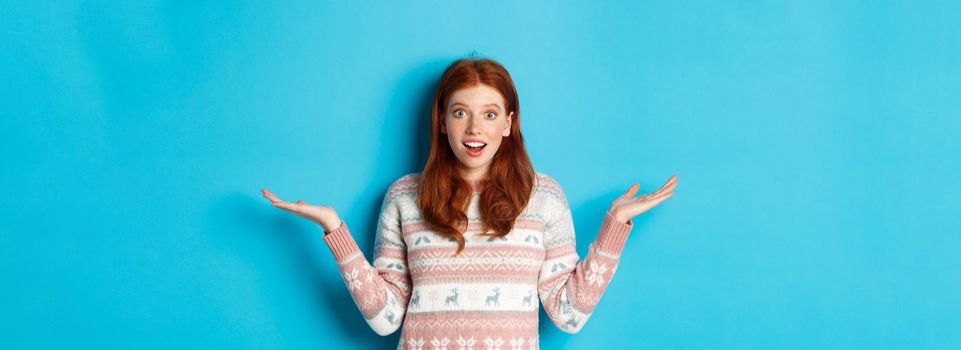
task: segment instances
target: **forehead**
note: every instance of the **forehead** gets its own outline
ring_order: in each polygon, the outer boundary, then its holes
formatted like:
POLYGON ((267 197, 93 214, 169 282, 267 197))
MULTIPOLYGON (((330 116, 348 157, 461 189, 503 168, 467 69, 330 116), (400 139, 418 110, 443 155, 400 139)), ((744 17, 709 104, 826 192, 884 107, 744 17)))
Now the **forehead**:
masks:
POLYGON ((448 107, 458 104, 466 105, 470 107, 481 107, 491 104, 499 106, 504 106, 505 102, 503 97, 499 91, 487 85, 482 84, 476 86, 459 89, 452 93, 448 101, 448 107))

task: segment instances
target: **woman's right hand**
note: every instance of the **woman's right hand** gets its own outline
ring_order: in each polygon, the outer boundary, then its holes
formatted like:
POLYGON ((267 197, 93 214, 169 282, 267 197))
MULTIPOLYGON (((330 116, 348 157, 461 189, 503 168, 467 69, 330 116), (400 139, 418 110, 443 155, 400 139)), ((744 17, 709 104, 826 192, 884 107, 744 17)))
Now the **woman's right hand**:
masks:
POLYGON ((294 203, 286 202, 280 199, 266 189, 261 189, 262 193, 264 197, 271 201, 272 205, 305 218, 322 226, 326 234, 340 227, 341 221, 334 209, 327 206, 319 206, 311 205, 301 200, 294 203))

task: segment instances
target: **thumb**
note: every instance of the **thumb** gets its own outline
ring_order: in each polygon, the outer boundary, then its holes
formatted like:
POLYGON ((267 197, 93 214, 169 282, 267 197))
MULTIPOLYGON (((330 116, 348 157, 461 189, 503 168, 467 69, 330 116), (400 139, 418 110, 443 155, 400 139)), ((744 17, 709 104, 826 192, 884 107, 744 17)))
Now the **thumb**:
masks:
POLYGON ((639 185, 637 184, 633 184, 623 196, 629 198, 633 197, 636 194, 639 189, 639 185))

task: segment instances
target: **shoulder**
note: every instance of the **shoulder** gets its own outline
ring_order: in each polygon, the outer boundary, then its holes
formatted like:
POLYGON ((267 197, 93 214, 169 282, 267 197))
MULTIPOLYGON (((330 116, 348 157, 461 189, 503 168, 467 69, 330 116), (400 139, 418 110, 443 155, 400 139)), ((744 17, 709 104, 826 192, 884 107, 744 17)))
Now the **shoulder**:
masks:
POLYGON ((542 186, 547 187, 560 187, 557 181, 552 177, 544 173, 537 171, 539 172, 535 172, 536 176, 536 186, 538 187, 542 186))
POLYGON ((534 195, 553 197, 554 198, 566 202, 566 199, 562 188, 558 181, 552 177, 541 172, 536 172, 536 178, 534 190, 534 195))
POLYGON ((408 193, 415 193, 419 182, 419 177, 420 173, 416 172, 414 173, 409 173, 404 175, 392 182, 388 189, 388 197, 394 197, 401 194, 408 193))

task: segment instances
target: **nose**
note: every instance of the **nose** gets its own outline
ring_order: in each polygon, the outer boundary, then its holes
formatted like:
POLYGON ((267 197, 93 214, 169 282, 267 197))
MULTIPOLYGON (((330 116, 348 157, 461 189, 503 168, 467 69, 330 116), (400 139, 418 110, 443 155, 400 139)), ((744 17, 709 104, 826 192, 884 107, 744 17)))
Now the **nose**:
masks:
POLYGON ((467 126, 466 131, 469 134, 473 134, 479 131, 479 127, 476 127, 481 123, 475 122, 473 117, 469 117, 467 122, 467 126))

